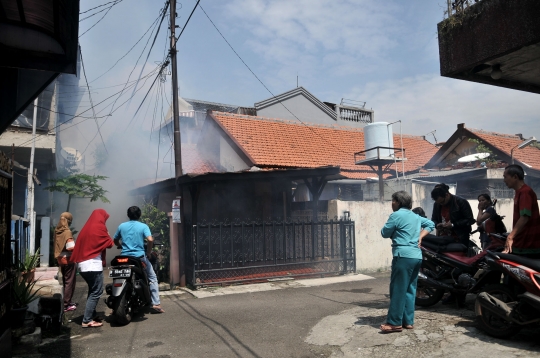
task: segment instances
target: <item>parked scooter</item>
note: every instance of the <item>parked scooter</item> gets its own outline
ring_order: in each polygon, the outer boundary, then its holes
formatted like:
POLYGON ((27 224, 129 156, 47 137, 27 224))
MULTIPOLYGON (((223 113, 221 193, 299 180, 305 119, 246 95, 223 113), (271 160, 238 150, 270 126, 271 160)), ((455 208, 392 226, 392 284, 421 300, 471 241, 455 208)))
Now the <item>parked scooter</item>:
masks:
POLYGON ((123 325, 130 323, 132 316, 145 306, 150 304, 151 300, 148 277, 144 268, 144 263, 138 258, 130 256, 116 256, 111 263, 111 267, 109 276, 113 278, 113 284, 106 284, 106 292, 109 296, 105 300, 106 305, 113 310, 113 316, 118 324, 123 325))
MULTIPOLYGON (((468 293, 477 293, 488 282, 484 277, 487 273, 487 266, 484 259, 487 251, 482 251, 473 241, 469 240, 469 248, 460 243, 454 243, 451 238, 447 239, 436 237, 424 237, 421 248, 423 259, 417 282, 417 291, 415 305, 426 307, 434 305, 442 299, 446 291, 458 297, 462 297, 468 293)), ((505 236, 494 234, 490 234, 492 242, 489 248, 493 250, 498 249, 502 251, 504 244, 505 236)))
POLYGON ((486 261, 493 272, 500 272, 504 277, 505 284, 498 283, 486 286, 477 296, 475 304, 475 311, 479 327, 491 336, 499 338, 509 338, 526 325, 540 324, 540 261, 510 254, 487 252, 486 261))

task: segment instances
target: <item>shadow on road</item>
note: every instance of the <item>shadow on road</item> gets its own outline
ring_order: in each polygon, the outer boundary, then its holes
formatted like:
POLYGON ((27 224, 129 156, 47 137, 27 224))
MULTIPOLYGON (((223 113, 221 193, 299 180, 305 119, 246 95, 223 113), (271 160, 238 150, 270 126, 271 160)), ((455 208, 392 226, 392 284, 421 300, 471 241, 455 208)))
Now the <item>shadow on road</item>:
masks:
POLYGON ((242 347, 253 357, 258 358, 262 358, 242 341, 224 325, 215 320, 204 315, 186 301, 182 301, 180 302, 175 302, 175 304, 183 310, 187 314, 205 326, 210 330, 238 357, 246 357, 246 355, 241 353, 231 345, 231 343, 227 337, 219 333, 212 325, 213 324, 219 327, 226 332, 226 333, 234 342, 242 347), (212 324, 209 324, 207 321, 211 322, 212 324), (189 309, 183 306, 186 305, 189 309))

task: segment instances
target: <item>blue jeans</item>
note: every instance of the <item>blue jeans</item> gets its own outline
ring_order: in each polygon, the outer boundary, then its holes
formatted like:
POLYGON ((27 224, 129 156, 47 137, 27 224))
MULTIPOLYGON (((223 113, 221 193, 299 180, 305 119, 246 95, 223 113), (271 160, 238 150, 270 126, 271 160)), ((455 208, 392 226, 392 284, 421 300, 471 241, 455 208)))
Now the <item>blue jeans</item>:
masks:
POLYGON ((388 311, 387 320, 388 324, 397 326, 414 324, 414 313, 418 273, 423 259, 417 259, 394 256, 392 262, 392 266, 390 288, 390 306, 388 311))
POLYGON ((146 271, 149 282, 151 296, 152 304, 155 305, 160 305, 159 290, 158 280, 153 268, 153 267, 149 259, 145 256, 141 259, 141 260, 145 262, 146 266, 146 271))
POLYGON ((88 286, 88 293, 86 305, 84 313, 83 322, 84 324, 91 322, 96 315, 96 307, 101 296, 103 292, 103 271, 89 271, 87 272, 80 272, 80 274, 86 282, 88 286))

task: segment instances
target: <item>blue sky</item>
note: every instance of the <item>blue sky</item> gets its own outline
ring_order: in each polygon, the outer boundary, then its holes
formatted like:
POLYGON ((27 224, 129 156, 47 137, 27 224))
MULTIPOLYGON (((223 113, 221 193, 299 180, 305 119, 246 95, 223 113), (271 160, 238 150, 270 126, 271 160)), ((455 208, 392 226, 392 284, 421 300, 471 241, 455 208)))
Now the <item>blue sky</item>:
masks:
MULTIPOLYGON (((374 109, 376 121, 402 121, 404 134, 423 135, 435 129, 438 141, 444 141, 454 132, 458 123, 465 123, 469 127, 540 138, 540 102, 539 95, 440 77, 436 26, 443 18, 446 0, 377 1, 373 0, 288 0, 202 0, 201 5, 237 52, 273 93, 278 94, 295 87, 297 74, 299 83, 323 101, 338 102, 343 98, 367 102, 367 107, 374 109)), ((184 97, 247 106, 271 96, 230 49, 201 10, 197 8, 178 44, 178 60, 180 95, 184 97)), ((112 8, 102 21, 80 38, 88 79, 92 81, 116 62, 142 35, 158 15, 165 1, 124 0, 112 8)), ((143 48, 146 38, 111 71, 91 84, 94 103, 112 93, 103 87, 125 82, 143 48)), ((108 119, 103 128, 104 132, 125 130, 143 95, 137 95, 131 103, 108 119)), ((144 70, 145 74, 164 58, 167 28, 164 24, 144 70)), ((196 1, 182 0, 176 23, 183 26, 196 1)), ((138 128, 151 128, 152 117, 140 113, 134 122, 138 128)), ((80 35, 101 17, 102 13, 81 22, 80 35)), ((107 1, 81 0, 81 12, 107 1)), ((142 70, 139 63, 132 76, 133 81, 142 70)), ((170 75, 164 87, 168 92, 170 85, 170 75)), ((87 131, 95 131, 95 126, 87 131)))

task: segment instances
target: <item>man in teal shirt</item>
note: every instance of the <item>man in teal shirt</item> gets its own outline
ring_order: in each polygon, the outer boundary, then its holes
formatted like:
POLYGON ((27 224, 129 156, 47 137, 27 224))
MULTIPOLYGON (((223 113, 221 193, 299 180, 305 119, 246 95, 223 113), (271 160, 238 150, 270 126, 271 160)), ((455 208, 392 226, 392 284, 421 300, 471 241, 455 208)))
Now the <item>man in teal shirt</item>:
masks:
POLYGON ((114 236, 114 241, 117 246, 122 246, 122 250, 121 255, 140 258, 146 265, 145 269, 148 277, 153 308, 156 313, 162 313, 165 311, 160 307, 159 289, 158 280, 148 257, 151 252, 153 244, 153 239, 149 227, 145 224, 139 221, 141 214, 140 208, 136 206, 132 206, 126 211, 130 221, 120 224, 114 236), (144 243, 145 238, 147 242, 147 252, 145 252, 144 243))
POLYGON ((403 328, 412 329, 414 322, 414 309, 418 274, 422 260, 422 254, 419 246, 422 238, 431 232, 435 227, 433 222, 416 214, 410 210, 412 206, 412 197, 406 191, 400 191, 392 194, 392 206, 393 212, 381 231, 382 238, 392 238, 392 252, 393 256, 390 289, 390 304, 386 323, 380 327, 382 333, 401 332, 403 328))

